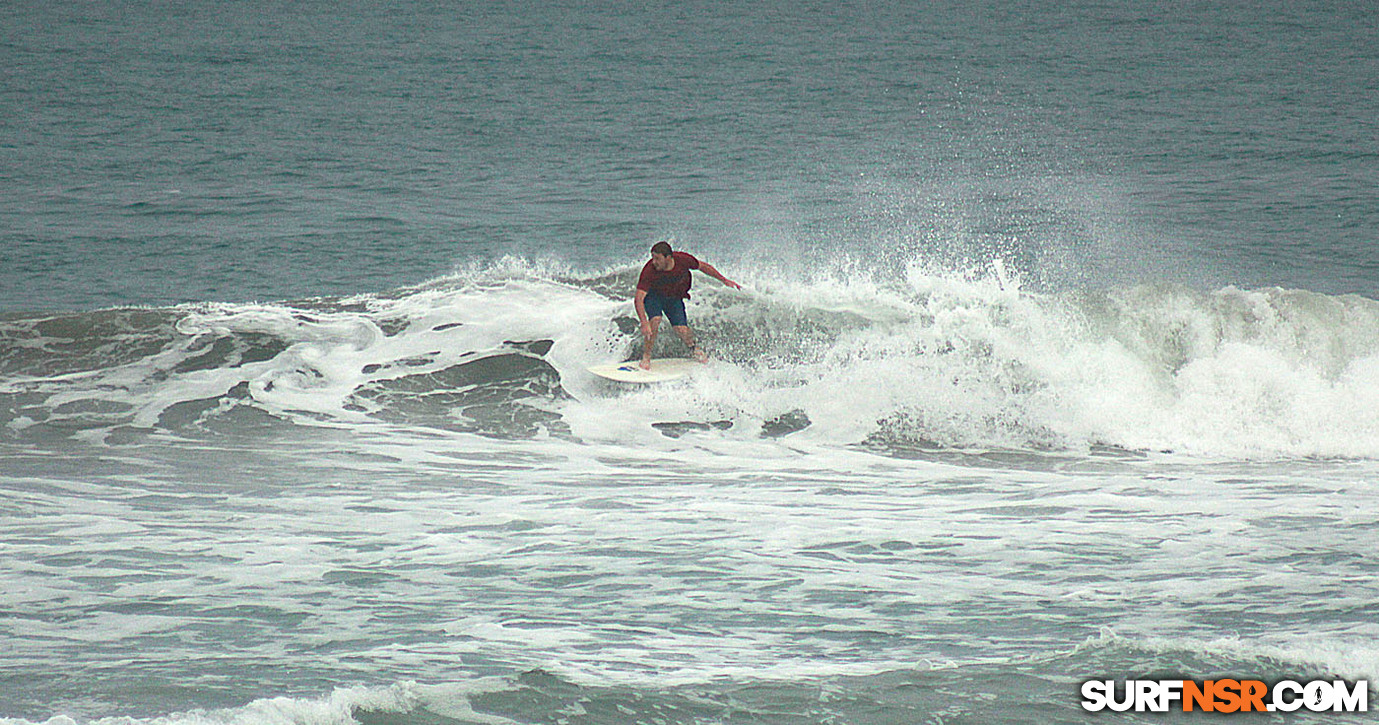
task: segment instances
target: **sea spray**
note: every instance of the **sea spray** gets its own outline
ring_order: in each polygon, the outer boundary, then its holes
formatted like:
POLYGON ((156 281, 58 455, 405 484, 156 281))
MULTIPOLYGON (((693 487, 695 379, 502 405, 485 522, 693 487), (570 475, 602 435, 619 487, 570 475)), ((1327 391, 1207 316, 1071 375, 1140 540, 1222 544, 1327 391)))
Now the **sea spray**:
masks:
MULTIPOLYGON (((555 275, 511 259, 493 276, 474 272, 383 296, 301 303, 196 305, 134 312, 99 311, 80 316, 18 318, 1 323, 10 346, 4 427, 13 436, 35 433, 190 426, 245 407, 297 424, 388 422, 521 437, 552 431, 593 439, 626 435, 626 425, 655 436, 657 423, 730 421, 734 436, 788 416, 800 422, 790 436, 824 446, 866 445, 877 450, 997 448, 1078 453, 1100 446, 1216 457, 1379 456, 1379 302, 1280 289, 1203 292, 1164 285, 1050 295, 1020 293, 1012 274, 943 274, 912 265, 902 280, 825 278, 812 283, 768 282, 748 294, 702 285, 691 304, 692 323, 718 363, 681 384, 635 392, 595 381, 584 367, 641 354, 630 305, 617 291, 631 286, 633 269, 616 270, 586 278, 555 275), (113 338, 105 319, 128 321, 113 338)), ((677 341, 663 340, 657 354, 675 354, 677 341)))

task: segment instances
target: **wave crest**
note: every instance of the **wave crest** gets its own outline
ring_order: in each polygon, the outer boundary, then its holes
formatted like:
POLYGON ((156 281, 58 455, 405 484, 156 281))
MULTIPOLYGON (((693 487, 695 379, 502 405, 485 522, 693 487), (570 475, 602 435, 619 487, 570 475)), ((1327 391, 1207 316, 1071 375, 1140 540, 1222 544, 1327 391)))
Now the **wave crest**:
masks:
MULTIPOLYGON (((601 436, 600 419, 632 417, 646 431, 703 430, 896 451, 999 449, 1082 453, 1102 447, 1133 451, 1174 451, 1210 457, 1379 457, 1379 302, 1284 289, 1197 291, 1179 287, 1143 286, 1055 295, 1026 295, 1006 274, 941 274, 914 265, 895 281, 842 277, 795 283, 765 280, 745 295, 710 284, 697 285, 691 311, 694 328, 722 363, 678 385, 631 391, 602 384, 583 371, 586 365, 639 355, 640 340, 629 300, 637 270, 629 267, 586 277, 555 276, 509 260, 493 276, 476 271, 383 296, 267 305, 204 305, 11 319, 0 323, 0 421, 8 435, 105 436, 116 430, 165 428, 184 433, 220 433, 302 423, 418 425, 511 438, 601 436)), ((683 354, 667 334, 657 354, 683 354)), ((624 435, 625 427, 609 426, 607 436, 624 435)))

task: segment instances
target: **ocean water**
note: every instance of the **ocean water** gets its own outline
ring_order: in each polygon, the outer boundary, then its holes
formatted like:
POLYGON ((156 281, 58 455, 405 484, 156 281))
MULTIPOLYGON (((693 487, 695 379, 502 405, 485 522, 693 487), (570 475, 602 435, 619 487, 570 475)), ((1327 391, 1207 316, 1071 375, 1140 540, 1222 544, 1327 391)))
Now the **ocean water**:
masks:
MULTIPOLYGON (((1053 723, 1195 721, 1200 715, 1086 713, 1079 704, 1083 680, 1136 678, 1379 679, 1379 31, 1367 3, 690 3, 76 2, 10 1, 0 14, 0 725, 453 725, 511 723, 1053 723), (666 238, 745 285, 740 293, 699 277, 689 317, 714 360, 682 381, 651 387, 611 384, 585 368, 642 352, 630 294, 650 243, 666 238)), ((1247 717, 1256 722, 1373 722, 1373 715, 1305 712, 1247 717)), ((657 355, 686 353, 666 334, 657 355)))

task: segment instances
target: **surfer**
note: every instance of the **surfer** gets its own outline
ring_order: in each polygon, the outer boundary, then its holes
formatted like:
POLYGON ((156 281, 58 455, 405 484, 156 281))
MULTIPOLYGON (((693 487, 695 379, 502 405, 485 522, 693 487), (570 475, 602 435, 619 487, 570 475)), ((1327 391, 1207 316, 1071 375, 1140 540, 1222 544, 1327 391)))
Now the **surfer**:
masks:
POLYGON ((635 305, 645 342, 640 368, 650 370, 652 350, 662 315, 668 318, 673 329, 699 362, 707 362, 707 356, 696 344, 694 334, 688 325, 685 304, 692 283, 691 270, 698 270, 735 289, 741 289, 741 285, 728 279, 712 266, 685 252, 673 251, 669 243, 662 241, 652 246, 650 259, 642 269, 635 292, 635 305))

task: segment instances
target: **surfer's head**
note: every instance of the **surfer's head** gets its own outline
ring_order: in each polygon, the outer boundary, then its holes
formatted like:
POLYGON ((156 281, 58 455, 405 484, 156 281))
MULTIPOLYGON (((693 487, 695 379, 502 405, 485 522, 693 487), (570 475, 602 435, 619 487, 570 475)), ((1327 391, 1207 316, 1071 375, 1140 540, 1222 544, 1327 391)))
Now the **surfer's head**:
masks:
POLYGON ((654 267, 659 270, 664 271, 670 269, 672 262, 672 249, 669 243, 664 241, 659 241, 651 247, 651 260, 654 267))

